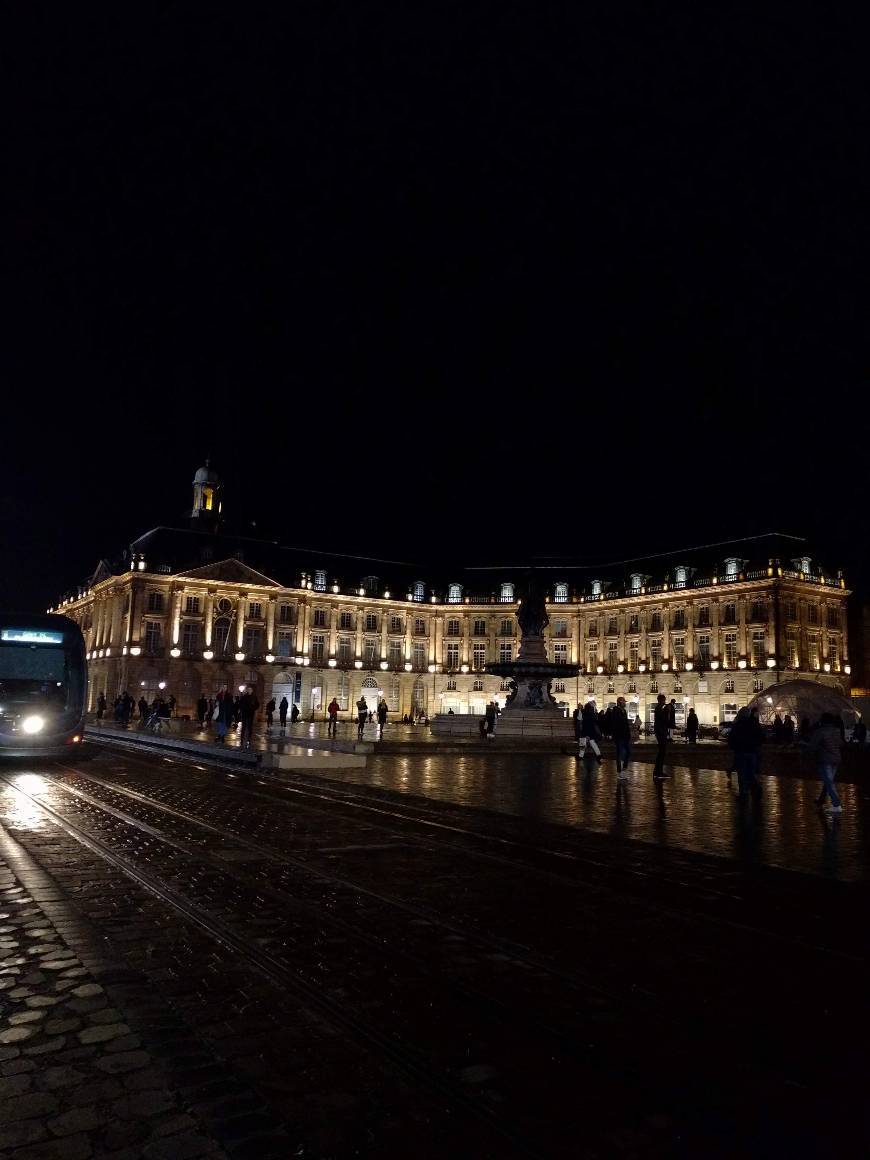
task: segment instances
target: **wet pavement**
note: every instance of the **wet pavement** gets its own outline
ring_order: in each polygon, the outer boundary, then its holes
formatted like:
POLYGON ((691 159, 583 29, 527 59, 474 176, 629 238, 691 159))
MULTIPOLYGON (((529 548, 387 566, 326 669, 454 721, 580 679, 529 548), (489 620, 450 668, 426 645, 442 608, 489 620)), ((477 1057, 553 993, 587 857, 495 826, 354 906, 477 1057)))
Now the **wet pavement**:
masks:
MULTIPOLYGON (((61 1154, 59 1125, 73 1124, 77 1155, 384 1156, 781 1156, 855 1152, 867 1129, 862 1099, 866 1029, 866 791, 859 785, 843 786, 845 814, 832 820, 814 810, 815 782, 768 777, 762 804, 740 808, 722 772, 679 769, 660 787, 640 764, 620 783, 611 764, 587 770, 574 757, 517 755, 371 756, 365 769, 278 781, 181 757, 104 748, 91 762, 0 768, 1 899, 21 899, 13 928, 0 934, 0 986, 37 962, 77 963, 33 983, 52 999, 83 970, 101 1006, 77 1013, 48 1055, 88 1049, 88 1058, 61 1060, 60 1066, 95 1070, 109 1054, 143 1053, 131 1071, 147 1073, 162 1098, 132 1110, 123 1093, 72 1097, 92 1081, 76 1075, 53 1106, 13 1102, 21 1095, 48 1091, 48 1064, 10 1041, 0 1076, 29 1076, 28 1090, 0 1096, 0 1145, 18 1160, 61 1154), (126 1109, 135 1122, 130 1140, 105 1134, 126 1109), (16 1128, 15 1149, 2 1138, 4 1122, 16 1128), (60 1118, 86 1105, 91 1118, 60 1118)), ((0 989, 0 1041, 29 997, 0 989)))

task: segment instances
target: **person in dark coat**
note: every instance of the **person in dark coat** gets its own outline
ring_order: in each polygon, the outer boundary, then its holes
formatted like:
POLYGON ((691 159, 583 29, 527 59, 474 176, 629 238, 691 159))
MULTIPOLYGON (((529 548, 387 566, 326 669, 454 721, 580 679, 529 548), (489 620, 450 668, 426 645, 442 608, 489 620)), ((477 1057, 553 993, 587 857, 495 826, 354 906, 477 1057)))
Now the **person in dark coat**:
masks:
POLYGON ((271 729, 276 705, 275 699, 271 698, 267 703, 265 711, 266 711, 266 722, 267 728, 271 729))
POLYGON ((379 731, 378 736, 379 740, 383 739, 383 730, 386 720, 388 712, 386 701, 382 698, 378 703, 376 711, 379 731))
POLYGON ((197 715, 200 727, 201 728, 204 726, 208 712, 208 701, 202 694, 197 701, 197 715))
POLYGON ((631 755, 631 733, 626 708, 626 701, 624 697, 618 696, 616 705, 610 709, 610 731, 616 747, 616 763, 618 778, 624 781, 627 777, 626 771, 631 755))
POLYGON ((300 717, 300 712, 298 704, 294 703, 291 710, 291 724, 297 723, 300 717))
POLYGON ((102 719, 107 706, 107 701, 104 693, 101 692, 98 696, 97 701, 97 711, 96 716, 98 720, 102 719))
POLYGON ((659 779, 669 777, 664 771, 664 764, 670 733, 670 708, 667 704, 665 695, 660 693, 657 697, 657 702, 654 712, 654 733, 658 747, 653 773, 653 779, 659 779))
POLYGON ((240 742, 242 748, 250 749, 252 741, 252 732, 256 711, 260 706, 252 687, 248 685, 239 699, 238 710, 242 728, 240 742))
POLYGON ((761 795, 761 787, 757 776, 759 765, 761 746, 763 742, 763 732, 757 716, 744 706, 738 713, 729 735, 728 742, 734 753, 738 779, 738 795, 741 800, 746 800, 750 791, 757 800, 761 795))
POLYGON ((233 709, 233 700, 227 690, 222 690, 218 695, 216 701, 217 715, 215 719, 215 727, 216 739, 218 743, 225 744, 225 735, 232 726, 234 714, 233 709))
POLYGON ((697 741, 699 726, 699 721, 694 708, 689 708, 686 724, 686 736, 689 743, 694 745, 697 741))
POLYGON ((279 723, 281 732, 284 732, 286 728, 287 716, 289 707, 289 703, 287 698, 284 695, 278 705, 279 715, 279 723))

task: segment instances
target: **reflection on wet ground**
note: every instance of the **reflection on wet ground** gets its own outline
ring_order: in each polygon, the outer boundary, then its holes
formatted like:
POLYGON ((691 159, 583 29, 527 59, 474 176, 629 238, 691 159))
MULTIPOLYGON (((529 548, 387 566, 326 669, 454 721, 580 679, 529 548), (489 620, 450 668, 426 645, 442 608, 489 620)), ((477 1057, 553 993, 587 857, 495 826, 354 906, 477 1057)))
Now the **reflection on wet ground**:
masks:
POLYGON ((655 784, 649 765, 631 765, 628 780, 618 781, 613 762, 605 761, 599 768, 569 756, 506 755, 501 757, 446 754, 429 756, 373 756, 364 768, 330 771, 330 780, 369 785, 520 817, 528 820, 609 833, 624 839, 669 846, 738 860, 744 863, 770 865, 846 880, 859 880, 868 876, 867 787, 847 784, 839 788, 844 811, 840 817, 825 816, 814 804, 820 787, 815 781, 762 775, 763 797, 760 803, 741 804, 737 798, 735 775, 733 788, 722 771, 673 767, 671 778, 655 784))

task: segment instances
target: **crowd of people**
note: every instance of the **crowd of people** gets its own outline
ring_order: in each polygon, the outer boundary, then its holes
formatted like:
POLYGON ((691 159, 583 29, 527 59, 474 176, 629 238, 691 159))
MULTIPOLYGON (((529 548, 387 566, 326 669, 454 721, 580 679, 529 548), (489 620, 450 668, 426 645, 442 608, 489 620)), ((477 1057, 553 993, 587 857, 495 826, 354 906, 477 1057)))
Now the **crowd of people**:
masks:
MULTIPOLYGON (((137 702, 126 689, 114 699, 112 710, 114 720, 119 724, 127 726, 136 719, 136 711, 138 711, 138 720, 142 726, 151 725, 171 718, 174 714, 177 700, 172 694, 165 698, 161 695, 156 695, 150 703, 143 694, 137 702)), ((96 720, 104 720, 108 706, 106 695, 101 692, 96 700, 96 720)))

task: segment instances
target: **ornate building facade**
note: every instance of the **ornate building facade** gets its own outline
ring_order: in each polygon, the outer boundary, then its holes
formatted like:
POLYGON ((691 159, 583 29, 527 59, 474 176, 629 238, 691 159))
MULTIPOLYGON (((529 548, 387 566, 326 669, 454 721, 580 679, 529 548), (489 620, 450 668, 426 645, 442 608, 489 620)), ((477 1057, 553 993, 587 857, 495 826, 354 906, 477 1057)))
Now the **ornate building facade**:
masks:
MULTIPOLYGON (((261 702, 286 695, 306 719, 322 718, 333 695, 349 713, 362 691, 371 706, 382 695, 392 714, 481 713, 490 698, 505 702, 508 690, 484 667, 517 656, 517 598, 525 573, 517 568, 465 567, 434 571, 409 564, 303 551, 221 529, 221 483, 208 465, 196 472, 190 528, 157 528, 138 538, 115 560, 103 560, 90 579, 53 609, 77 620, 84 634, 90 669, 90 708, 101 691, 111 703, 120 690, 151 699, 160 690, 177 698, 177 713, 193 715, 197 698, 251 683, 261 702)), ((757 692, 788 679, 807 677, 848 691, 850 673, 844 576, 821 567, 800 538, 774 534, 595 567, 552 559, 535 564, 548 589, 547 651, 550 661, 580 665, 580 676, 553 683, 553 696, 567 708, 591 698, 602 708, 625 695, 632 715, 649 722, 658 692, 677 701, 678 717, 693 705, 702 724, 724 724, 757 692)))

